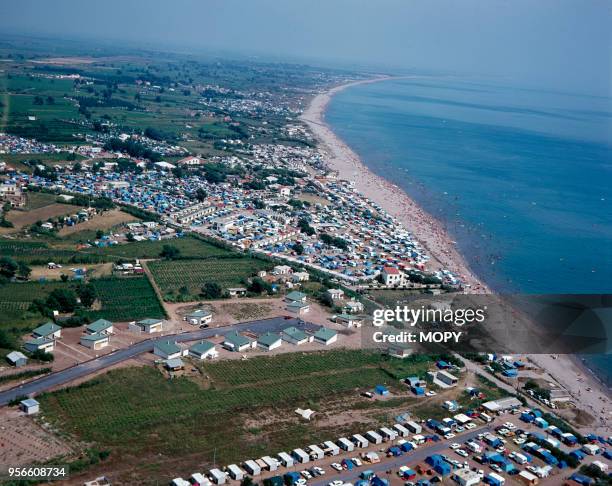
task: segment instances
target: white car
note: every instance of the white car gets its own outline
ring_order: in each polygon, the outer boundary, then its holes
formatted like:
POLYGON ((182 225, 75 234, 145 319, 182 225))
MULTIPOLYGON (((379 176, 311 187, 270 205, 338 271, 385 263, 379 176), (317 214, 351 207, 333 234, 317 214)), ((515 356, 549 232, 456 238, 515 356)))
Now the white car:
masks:
POLYGON ((526 439, 522 438, 516 438, 512 440, 515 444, 520 445, 524 444, 526 441, 526 439))
POLYGON ((468 423, 467 423, 465 427, 468 429, 472 429, 477 427, 476 426, 474 423, 470 422, 468 423))
POLYGON ((337 471, 342 472, 340 471, 344 471, 343 470, 342 466, 338 463, 333 463, 332 462, 331 467, 337 471))
POLYGON ((496 464, 490 464, 490 468, 496 472, 498 473, 502 473, 503 472, 501 468, 496 464))
POLYGON ((345 483, 343 481, 339 480, 335 480, 328 483, 328 486, 341 486, 345 483))
POLYGON ((361 460, 358 458, 356 457, 351 459, 355 466, 357 467, 361 467, 363 464, 361 460))
POLYGON ((470 455, 463 449, 457 449, 455 452, 462 457, 467 457, 470 455))
POLYGON ((450 432, 444 435, 445 440, 446 439, 451 439, 455 437, 455 434, 451 432, 450 432))
POLYGON ((526 467, 527 470, 533 473, 536 473, 537 469, 536 467, 530 465, 526 467))
POLYGON ((314 469, 316 473, 320 476, 325 475, 325 470, 318 466, 316 466, 312 469, 314 469))
POLYGON ((436 391, 430 390, 425 393, 426 396, 434 396, 438 393, 434 392, 436 391))
POLYGON ((300 473, 304 479, 308 480, 312 479, 312 476, 309 471, 305 470, 304 470, 300 472, 300 473))
POLYGON ((456 427, 455 431, 458 433, 464 432, 465 430, 465 428, 461 426, 457 426, 459 427, 456 427))
POLYGON ((306 479, 302 478, 299 478, 295 483, 296 486, 306 486, 307 482, 306 479))
POLYGON ((453 450, 459 449, 461 446, 460 444, 456 443, 451 443, 449 447, 453 450))

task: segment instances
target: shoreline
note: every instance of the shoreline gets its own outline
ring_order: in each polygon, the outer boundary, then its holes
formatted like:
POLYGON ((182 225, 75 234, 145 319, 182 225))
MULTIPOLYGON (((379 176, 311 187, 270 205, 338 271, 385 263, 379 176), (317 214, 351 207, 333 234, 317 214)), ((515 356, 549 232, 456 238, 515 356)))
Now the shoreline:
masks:
MULTIPOLYGON (((329 168, 338 172, 339 178, 354 182, 354 188, 379 205, 396 218, 409 230, 430 255, 430 268, 446 268, 462 278, 465 283, 471 286, 464 291, 471 294, 490 294, 494 293, 470 268, 464 256, 459 253, 455 243, 445 230, 441 222, 425 211, 401 188, 370 170, 356 153, 337 135, 325 121, 325 111, 331 99, 336 93, 353 86, 373 83, 394 79, 405 79, 409 77, 380 76, 375 78, 351 82, 336 86, 313 97, 299 119, 306 123, 320 144, 320 148, 328 155, 326 163, 329 168)), ((603 403, 608 408, 610 400, 610 392, 577 355, 560 355, 554 360, 551 355, 529 355, 554 377, 572 396, 579 409, 585 409, 594 416, 594 424, 577 429, 611 432, 606 423, 607 418, 612 412, 601 408, 603 403), (592 392, 580 393, 586 387, 591 387, 592 392)))
POLYGON ((338 172, 339 178, 353 182, 355 189, 382 207, 391 215, 396 218, 409 230, 428 253, 431 258, 428 266, 433 269, 447 269, 459 276, 464 283, 468 285, 467 293, 488 294, 493 292, 470 268, 465 258, 458 251, 455 243, 445 230, 441 222, 428 213, 415 202, 402 188, 371 171, 351 148, 335 134, 325 120, 325 111, 332 97, 337 93, 352 86, 368 84, 394 79, 407 79, 408 76, 399 77, 381 76, 374 78, 351 82, 336 86, 313 97, 309 104, 300 117, 308 126, 319 141, 323 149, 328 155, 326 162, 329 168, 338 172))

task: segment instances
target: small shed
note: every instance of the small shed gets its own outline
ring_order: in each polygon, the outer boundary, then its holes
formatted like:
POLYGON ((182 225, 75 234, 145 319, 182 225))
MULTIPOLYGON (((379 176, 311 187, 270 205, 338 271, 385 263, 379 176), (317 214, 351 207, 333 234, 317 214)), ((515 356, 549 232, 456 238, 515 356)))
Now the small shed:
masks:
POLYGON ((255 476, 260 475, 261 473, 261 467, 253 460, 246 460, 243 465, 245 469, 250 475, 255 476))
POLYGON ((27 363, 27 357, 22 353, 18 351, 12 351, 12 352, 8 354, 6 358, 9 363, 13 366, 18 367, 25 366, 27 363))
POLYGON ((212 480, 214 484, 220 485, 225 484, 227 479, 227 474, 224 472, 217 468, 214 468, 209 471, 212 480))
POLYGON ((29 399, 25 399, 20 402, 20 409, 28 415, 32 415, 38 413, 39 411, 39 402, 31 398, 27 398, 29 399))

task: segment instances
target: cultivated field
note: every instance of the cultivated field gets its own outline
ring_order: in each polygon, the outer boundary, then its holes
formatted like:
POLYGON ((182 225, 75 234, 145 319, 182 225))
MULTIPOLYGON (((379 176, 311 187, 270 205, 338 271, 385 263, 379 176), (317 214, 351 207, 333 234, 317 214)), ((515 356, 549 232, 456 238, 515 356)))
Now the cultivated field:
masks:
POLYGON ((243 286, 242 279, 253 275, 259 270, 268 270, 272 265, 262 260, 246 257, 234 257, 230 258, 199 260, 157 261, 149 263, 149 267, 157 284, 163 294, 180 291, 181 287, 187 287, 189 294, 197 295, 204 284, 208 282, 216 282, 224 289, 243 286))
MULTIPOLYGON (((113 465, 105 464, 108 470, 121 471, 122 465, 131 464, 133 475, 155 464, 155 471, 147 470, 147 476, 160 481, 212 464, 214 458, 218 464, 227 464, 336 437, 363 427, 349 419, 340 424, 318 426, 316 420, 305 426, 293 411, 298 406, 314 408, 324 414, 338 407, 343 413, 353 407, 386 407, 384 400, 369 401, 359 396, 359 391, 383 383, 402 391, 393 375, 400 370, 416 373, 431 364, 431 360, 412 363, 362 351, 329 351, 309 353, 289 353, 272 358, 258 357, 244 361, 232 360, 200 365, 203 375, 195 380, 184 377, 168 380, 153 368, 130 368, 113 371, 85 384, 75 393, 69 389, 48 394, 41 397, 45 418, 65 430, 74 432, 78 439, 103 444, 111 449, 113 465)), ((376 422, 376 413, 371 413, 369 420, 376 422)))
POLYGON ((113 321, 120 321, 137 320, 145 318, 158 318, 165 317, 165 313, 149 280, 144 277, 110 278, 92 280, 97 296, 101 304, 101 309, 87 312, 88 316, 92 319, 104 318, 113 321))

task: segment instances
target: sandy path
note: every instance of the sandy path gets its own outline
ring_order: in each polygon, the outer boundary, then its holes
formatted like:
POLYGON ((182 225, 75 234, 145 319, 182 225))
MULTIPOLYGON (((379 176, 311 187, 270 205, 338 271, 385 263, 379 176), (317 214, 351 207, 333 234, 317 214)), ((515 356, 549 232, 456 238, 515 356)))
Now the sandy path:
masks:
POLYGON ((340 85, 315 96, 301 116, 302 120, 307 124, 320 143, 321 148, 327 153, 328 167, 339 172, 339 177, 354 182, 355 189, 374 201, 405 225, 429 253, 432 258, 431 265, 435 268, 445 268, 460 276, 464 282, 470 286, 470 293, 491 293, 488 288, 470 269, 465 260, 458 252, 453 241, 443 228, 440 222, 421 208, 398 186, 371 172, 362 162, 358 155, 336 136, 324 120, 325 109, 333 95, 351 86, 382 81, 390 78, 386 76, 373 79, 360 81, 340 85))

